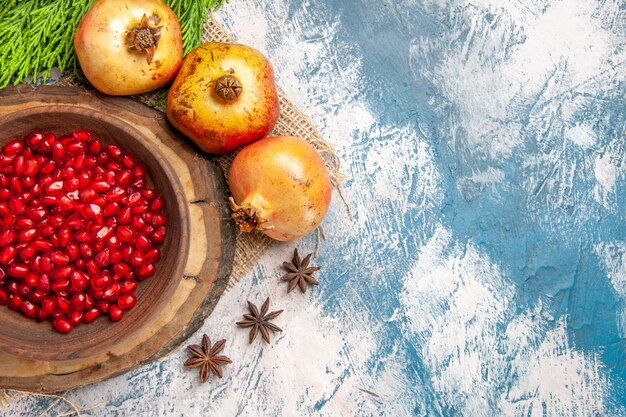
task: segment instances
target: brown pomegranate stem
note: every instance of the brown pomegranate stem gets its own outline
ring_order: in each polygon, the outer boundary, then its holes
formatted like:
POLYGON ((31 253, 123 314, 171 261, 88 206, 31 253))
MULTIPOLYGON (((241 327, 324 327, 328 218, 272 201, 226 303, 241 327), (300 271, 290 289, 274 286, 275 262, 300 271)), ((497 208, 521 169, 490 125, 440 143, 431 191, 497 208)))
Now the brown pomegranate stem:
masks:
POLYGON ((231 210, 232 210, 231 217, 242 232, 250 233, 254 230, 269 230, 273 228, 271 226, 263 225, 268 221, 259 216, 255 208, 251 207, 243 207, 238 205, 231 196, 229 199, 231 210))
POLYGON ((240 82, 237 78, 232 75, 223 75, 215 81, 214 91, 217 96, 224 101, 228 102, 236 100, 240 95, 242 91, 242 86, 240 82))

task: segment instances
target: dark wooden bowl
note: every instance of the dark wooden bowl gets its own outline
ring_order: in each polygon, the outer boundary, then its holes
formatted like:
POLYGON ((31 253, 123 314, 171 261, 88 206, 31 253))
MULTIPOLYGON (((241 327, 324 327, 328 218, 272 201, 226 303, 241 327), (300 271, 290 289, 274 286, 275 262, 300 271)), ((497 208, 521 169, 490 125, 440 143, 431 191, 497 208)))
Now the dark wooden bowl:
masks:
POLYGON ((0 305, 0 388, 13 388, 38 391, 56 391, 83 385, 115 375, 165 354, 178 345, 199 326, 213 308, 227 284, 234 252, 234 228, 228 217, 225 182, 220 168, 214 163, 203 158, 169 126, 163 114, 127 99, 109 97, 87 92, 80 88, 52 87, 35 88, 24 86, 0 91, 0 145, 35 130, 64 134, 76 129, 89 129, 105 142, 117 144, 147 165, 152 183, 165 200, 165 210, 168 218, 167 233, 156 275, 141 283, 137 291, 137 304, 120 322, 112 323, 105 317, 89 325, 80 325, 67 335, 54 332, 49 322, 40 323, 25 317, 0 305))

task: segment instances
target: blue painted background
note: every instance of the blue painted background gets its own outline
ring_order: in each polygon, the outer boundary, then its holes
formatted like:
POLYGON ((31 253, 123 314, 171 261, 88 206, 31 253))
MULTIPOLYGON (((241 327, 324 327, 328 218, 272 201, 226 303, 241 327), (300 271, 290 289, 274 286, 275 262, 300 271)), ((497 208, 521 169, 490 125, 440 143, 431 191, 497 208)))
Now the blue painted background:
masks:
MULTIPOLYGON (((278 82, 336 146, 348 178, 344 185, 352 219, 336 195, 325 225, 327 237, 320 249, 321 285, 305 295, 286 295, 276 280, 293 244, 274 246, 247 278, 230 291, 195 338, 205 332, 227 337, 233 361, 223 380, 199 386, 194 375, 181 370, 184 350, 129 374, 66 394, 83 406, 107 401, 85 415, 390 415, 466 416, 626 415, 623 315, 626 277, 625 176, 625 5, 618 0, 578 1, 363 0, 307 2, 286 0, 270 4, 231 0, 217 16, 241 41, 261 49, 274 63, 278 82), (270 347, 246 346, 246 336, 232 326, 247 298, 260 301, 267 295, 287 311, 279 324, 286 330, 270 347), (608 163, 609 182, 597 171, 608 163)), ((36 415, 48 406, 51 400, 30 398, 13 402, 4 415, 36 415)), ((298 246, 312 250, 315 239, 307 236, 298 246)))

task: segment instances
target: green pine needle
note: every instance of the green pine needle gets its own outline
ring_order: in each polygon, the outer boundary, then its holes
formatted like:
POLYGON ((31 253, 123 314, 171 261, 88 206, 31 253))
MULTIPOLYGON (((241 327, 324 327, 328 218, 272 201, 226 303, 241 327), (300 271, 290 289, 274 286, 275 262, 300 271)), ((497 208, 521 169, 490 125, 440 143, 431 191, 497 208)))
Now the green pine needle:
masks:
MULTIPOLYGON (((0 0, 0 89, 10 84, 18 84, 30 77, 42 77, 43 83, 48 78, 53 67, 57 67, 62 71, 73 69, 76 73, 78 65, 73 46, 73 38, 79 22, 90 6, 93 0, 0 0)), ((172 9, 180 20, 185 54, 200 44, 203 27, 207 20, 207 10, 216 10, 227 0, 164 0, 172 9)))

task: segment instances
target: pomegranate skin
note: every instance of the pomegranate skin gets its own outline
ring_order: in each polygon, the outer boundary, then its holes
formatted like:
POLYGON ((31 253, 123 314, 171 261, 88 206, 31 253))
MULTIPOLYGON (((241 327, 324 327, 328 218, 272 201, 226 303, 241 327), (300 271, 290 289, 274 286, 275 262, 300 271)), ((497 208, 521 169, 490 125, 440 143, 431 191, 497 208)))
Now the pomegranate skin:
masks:
MULTIPOLYGON (((233 200, 239 210, 234 210, 233 217, 243 231, 259 230, 275 240, 290 241, 306 235, 314 230, 321 224, 331 201, 332 186, 327 169, 322 158, 310 144, 302 139, 290 136, 275 136, 262 139, 244 148, 234 159, 228 174, 228 181, 233 200), (243 212, 248 214, 252 213, 255 220, 251 225, 240 217, 243 212)), ((243 219, 250 218, 244 215, 243 219)))

